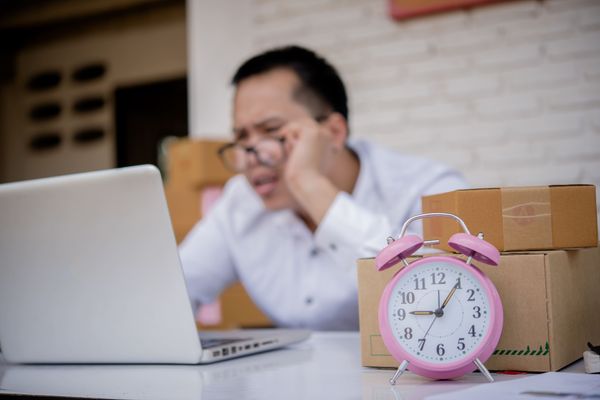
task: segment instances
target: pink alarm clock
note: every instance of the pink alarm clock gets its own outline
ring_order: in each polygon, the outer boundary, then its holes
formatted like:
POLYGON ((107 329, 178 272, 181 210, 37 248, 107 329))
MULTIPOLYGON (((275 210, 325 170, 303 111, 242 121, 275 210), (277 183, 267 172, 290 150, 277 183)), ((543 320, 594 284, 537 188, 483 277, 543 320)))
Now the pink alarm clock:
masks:
POLYGON ((479 269, 471 263, 473 259, 489 265, 498 265, 500 257, 499 251, 489 243, 483 240, 483 235, 473 236, 459 217, 446 213, 428 213, 415 216, 405 222, 398 239, 388 238, 388 245, 376 257, 376 267, 380 272, 402 261, 405 267, 395 274, 382 293, 379 306, 379 328, 385 344, 390 353, 400 365, 390 383, 395 384, 397 379, 407 368, 416 374, 435 379, 451 379, 479 369, 490 382, 494 379, 483 364, 492 354, 498 343, 503 328, 503 307, 497 291, 490 279, 479 269), (424 245, 438 244, 439 240, 425 240, 415 235, 405 235, 408 225, 414 221, 433 217, 454 218, 465 232, 454 234, 448 241, 449 246, 467 257, 466 261, 453 255, 427 256, 410 263, 406 259, 424 245))

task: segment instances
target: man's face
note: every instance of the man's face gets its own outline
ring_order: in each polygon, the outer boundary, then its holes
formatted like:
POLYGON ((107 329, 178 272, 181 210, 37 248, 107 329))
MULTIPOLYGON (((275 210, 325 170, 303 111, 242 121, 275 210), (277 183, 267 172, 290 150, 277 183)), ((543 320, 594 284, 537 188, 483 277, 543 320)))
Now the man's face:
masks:
MULTIPOLYGON (((245 146, 255 146, 258 141, 267 137, 281 137, 279 130, 287 123, 302 118, 311 117, 307 108, 293 99, 293 91, 299 84, 299 80, 293 71, 286 69, 276 69, 250 77, 240 82, 235 95, 233 117, 235 140, 245 146)), ((248 154, 250 161, 249 167, 244 173, 248 181, 255 191, 261 198, 266 208, 273 210, 289 208, 298 211, 298 205, 289 191, 284 181, 283 174, 284 164, 274 168, 262 165, 256 161, 254 154, 248 154)))

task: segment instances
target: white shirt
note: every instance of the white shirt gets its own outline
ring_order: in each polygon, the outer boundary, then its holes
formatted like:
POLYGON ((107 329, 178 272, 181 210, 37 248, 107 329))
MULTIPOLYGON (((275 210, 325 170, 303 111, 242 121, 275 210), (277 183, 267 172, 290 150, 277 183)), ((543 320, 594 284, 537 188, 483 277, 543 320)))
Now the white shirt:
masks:
MULTIPOLYGON (((398 154, 364 141, 354 141, 350 143, 360 159, 360 170, 353 194, 339 192, 314 234, 291 210, 273 211, 265 209, 261 200, 242 175, 236 176, 226 184, 223 194, 209 214, 196 225, 180 245, 180 255, 190 296, 193 301, 206 304, 214 301, 222 290, 239 279, 255 303, 277 326, 307 328, 325 330, 358 330, 358 314, 356 258, 373 256, 384 247, 388 236, 397 236, 405 220, 421 211, 420 199, 423 195, 449 191, 467 187, 459 172, 440 164, 416 157, 398 154)), ((412 232, 420 233, 420 226, 412 224, 412 232)))

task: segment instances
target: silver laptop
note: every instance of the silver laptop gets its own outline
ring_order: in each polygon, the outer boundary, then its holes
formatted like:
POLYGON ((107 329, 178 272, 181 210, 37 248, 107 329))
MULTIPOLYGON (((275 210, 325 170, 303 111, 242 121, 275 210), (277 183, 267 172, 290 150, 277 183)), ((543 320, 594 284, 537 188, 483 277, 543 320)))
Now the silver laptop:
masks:
POLYGON ((276 348, 307 339, 309 332, 301 330, 275 330, 218 332, 205 332, 210 343, 201 343, 204 339, 197 331, 180 264, 159 172, 154 166, 139 166, 12 183, 0 185, 0 350, 7 361, 22 363, 167 363, 186 364, 207 363, 276 348))

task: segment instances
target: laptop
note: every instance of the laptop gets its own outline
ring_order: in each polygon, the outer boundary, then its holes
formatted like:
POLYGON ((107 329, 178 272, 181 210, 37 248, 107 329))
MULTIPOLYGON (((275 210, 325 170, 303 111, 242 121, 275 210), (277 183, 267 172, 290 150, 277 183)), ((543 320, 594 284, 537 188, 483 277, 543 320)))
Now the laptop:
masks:
POLYGON ((304 340, 310 336, 309 331, 280 329, 198 333, 183 276, 159 172, 155 167, 146 165, 33 180, 0 185, 0 351, 6 361, 17 363, 75 363, 192 364, 207 363, 274 349, 304 340))

